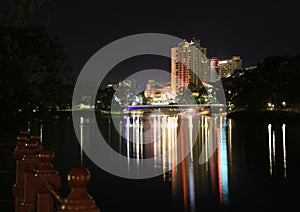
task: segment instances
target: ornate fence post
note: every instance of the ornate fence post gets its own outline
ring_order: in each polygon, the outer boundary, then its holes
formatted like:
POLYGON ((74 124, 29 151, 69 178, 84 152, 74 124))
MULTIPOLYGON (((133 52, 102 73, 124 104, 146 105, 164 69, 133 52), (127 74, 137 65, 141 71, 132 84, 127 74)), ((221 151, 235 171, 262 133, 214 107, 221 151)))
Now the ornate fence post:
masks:
POLYGON ((60 206, 58 210, 60 212, 68 211, 69 212, 100 212, 93 199, 88 193, 86 188, 90 180, 91 175, 88 169, 82 167, 80 168, 73 168, 68 175, 68 183, 71 188, 71 191, 67 197, 68 198, 63 199, 57 190, 59 189, 61 181, 60 182, 60 177, 52 164, 52 161, 55 155, 52 151, 43 149, 40 143, 40 137, 37 135, 33 135, 30 140, 28 131, 22 131, 18 137, 16 147, 14 151, 14 157, 16 160, 16 181, 13 187, 13 192, 15 196, 15 212, 53 212, 54 208, 54 199, 59 202, 60 206))
POLYGON ((80 212, 78 211, 87 212, 100 212, 100 210, 96 205, 93 199, 88 193, 86 188, 90 180, 91 175, 88 169, 79 167, 81 168, 73 168, 69 173, 67 178, 68 182, 68 184, 71 188, 71 191, 67 197, 61 205, 58 211, 61 212, 67 211, 70 212, 80 212))
POLYGON ((60 176, 59 176, 57 171, 56 171, 51 163, 55 155, 52 151, 43 149, 39 153, 38 157, 39 157, 40 162, 35 173, 33 182, 34 188, 37 194, 37 212, 53 212, 54 207, 52 194, 51 193, 47 188, 47 184, 51 184, 54 188, 55 189, 59 189, 60 187, 60 176))
POLYGON ((13 153, 13 155, 16 161, 16 181, 14 185, 12 190, 15 197, 15 212, 20 212, 22 211, 20 207, 24 197, 24 175, 25 171, 23 161, 23 157, 26 152, 25 143, 28 141, 29 133, 28 131, 21 131, 19 136, 17 138, 16 147, 13 153))
POLYGON ((21 204, 22 211, 34 211, 35 209, 35 194, 34 192, 32 183, 33 179, 33 169, 38 166, 39 162, 39 159, 37 155, 37 151, 41 149, 40 145, 39 144, 39 138, 35 137, 31 138, 33 139, 27 141, 25 144, 26 152, 24 155, 23 160, 23 164, 25 172, 25 176, 24 183, 24 198, 22 203, 21 204))

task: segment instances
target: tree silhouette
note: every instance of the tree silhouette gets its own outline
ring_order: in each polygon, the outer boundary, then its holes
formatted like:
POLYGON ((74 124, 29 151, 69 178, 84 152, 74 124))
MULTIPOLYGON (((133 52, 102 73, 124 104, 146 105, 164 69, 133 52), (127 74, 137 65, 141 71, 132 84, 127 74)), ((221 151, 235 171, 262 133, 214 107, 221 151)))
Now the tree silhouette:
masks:
POLYGON ((17 1, 11 1, 10 5, 0 14, 0 26, 8 27, 19 28, 23 27, 28 19, 33 15, 35 11, 37 11, 46 0, 19 0, 17 1))
POLYGON ((43 27, 28 27, 19 29, 4 27, 2 27, 0 31, 0 67, 1 71, 0 86, 0 98, 5 108, 18 109, 17 107, 24 108, 28 103, 37 105, 41 103, 52 104, 63 100, 63 98, 68 98, 65 95, 66 87, 74 82, 71 72, 71 66, 67 63, 68 59, 68 56, 64 50, 60 41, 47 33, 43 27))
POLYGON ((274 104, 276 109, 280 107, 284 101, 290 106, 300 103, 300 98, 298 92, 300 89, 300 85, 298 81, 300 78, 300 54, 293 55, 275 56, 265 58, 257 64, 257 68, 249 71, 244 71, 244 74, 239 76, 236 75, 226 79, 222 79, 222 83, 226 91, 226 96, 227 100, 233 103, 238 108, 246 108, 249 110, 265 110, 268 102, 274 104))
POLYGON ((69 57, 64 48, 59 38, 53 36, 48 32, 44 26, 26 26, 26 21, 44 1, 18 1, 18 4, 9 7, 0 14, 0 103, 2 125, 7 125, 7 121, 15 122, 16 115, 21 111, 24 113, 29 112, 36 108, 41 112, 46 112, 50 109, 71 101, 74 79, 71 66, 68 62, 69 57))

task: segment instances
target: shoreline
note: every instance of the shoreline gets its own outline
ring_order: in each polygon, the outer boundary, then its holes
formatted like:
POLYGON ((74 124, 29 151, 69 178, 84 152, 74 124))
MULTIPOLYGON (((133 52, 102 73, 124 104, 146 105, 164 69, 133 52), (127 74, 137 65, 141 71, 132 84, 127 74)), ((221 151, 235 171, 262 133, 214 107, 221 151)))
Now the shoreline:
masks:
MULTIPOLYGON (((225 117, 236 120, 253 121, 276 121, 280 120, 287 121, 298 121, 300 124, 300 112, 294 111, 254 111, 242 110, 244 111, 227 112, 225 117)), ((78 114, 86 115, 90 115, 91 113, 95 113, 96 116, 104 116, 125 115, 129 115, 132 113, 128 112, 122 112, 118 111, 114 112, 110 111, 98 110, 93 111, 91 110, 77 110, 78 114)), ((55 118, 66 117, 71 117, 73 111, 69 110, 67 111, 57 111, 50 113, 46 116, 47 118, 51 117, 55 119, 55 118)), ((38 113, 30 115, 34 118, 35 117, 39 117, 38 113)), ((177 114, 178 112, 171 111, 167 113, 170 114, 177 114)), ((204 115, 212 115, 210 114, 201 114, 204 115)))

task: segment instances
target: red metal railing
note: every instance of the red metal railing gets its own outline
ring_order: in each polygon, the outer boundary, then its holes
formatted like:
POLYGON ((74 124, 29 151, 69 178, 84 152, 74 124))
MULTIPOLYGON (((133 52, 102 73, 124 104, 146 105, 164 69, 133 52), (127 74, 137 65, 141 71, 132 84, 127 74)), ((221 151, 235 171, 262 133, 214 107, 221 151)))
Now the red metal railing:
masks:
MULTIPOLYGON (((2 149, 6 148, 10 149, 15 147, 16 143, 14 142, 1 142, 0 144, 0 148, 2 149)), ((12 176, 16 174, 16 171, 12 169, 12 170, 1 169, 0 171, 0 175, 9 175, 7 176, 11 175, 12 176)), ((7 204, 13 204, 15 200, 7 198, 3 197, 5 198, 2 197, 0 200, 0 205, 7 204)), ((6 181, 2 181, 3 184, 6 181)))
POLYGON ((15 197, 15 212, 52 212, 55 210, 61 212, 65 211, 88 212, 100 212, 93 199, 88 193, 86 188, 90 180, 91 175, 88 169, 83 167, 73 168, 67 176, 68 184, 71 188, 69 195, 65 198, 60 195, 59 190, 61 182, 59 175, 52 164, 52 161, 55 155, 52 151, 44 149, 40 144, 40 139, 38 135, 33 135, 29 137, 28 131, 21 131, 17 139, 16 146, 14 153, 14 157, 16 161, 16 181, 13 187, 13 193, 15 197), (55 200, 59 206, 55 209, 54 204, 55 200))

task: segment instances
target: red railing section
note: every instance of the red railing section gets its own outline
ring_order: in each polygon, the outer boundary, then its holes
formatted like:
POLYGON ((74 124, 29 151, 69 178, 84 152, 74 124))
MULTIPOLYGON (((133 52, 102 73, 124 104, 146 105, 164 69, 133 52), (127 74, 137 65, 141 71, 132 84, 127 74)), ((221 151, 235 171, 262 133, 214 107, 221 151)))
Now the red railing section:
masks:
POLYGON ((40 144, 40 137, 37 135, 32 135, 30 136, 28 131, 21 131, 17 139, 16 146, 13 154, 16 161, 16 181, 13 187, 13 193, 15 197, 15 212, 51 212, 55 211, 62 212, 100 212, 93 199, 87 191, 87 186, 90 180, 91 175, 89 169, 82 167, 72 168, 67 177, 67 181, 71 191, 67 197, 63 198, 59 191, 61 183, 61 179, 59 174, 52 164, 55 155, 53 151, 45 149, 40 144))

